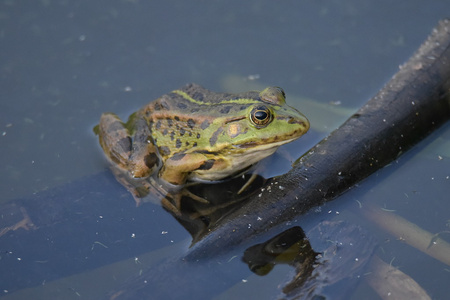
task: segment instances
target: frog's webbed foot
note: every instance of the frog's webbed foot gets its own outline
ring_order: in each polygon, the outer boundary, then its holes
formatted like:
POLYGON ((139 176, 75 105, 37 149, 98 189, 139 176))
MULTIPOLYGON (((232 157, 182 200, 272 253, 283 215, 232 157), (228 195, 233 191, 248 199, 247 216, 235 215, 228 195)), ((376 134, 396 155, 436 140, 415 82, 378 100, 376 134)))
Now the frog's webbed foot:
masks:
POLYGON ((11 226, 9 226, 5 227, 0 230, 0 236, 2 236, 10 231, 14 231, 19 229, 20 228, 21 228, 28 231, 28 230, 33 229, 33 230, 37 229, 37 226, 35 226, 28 214, 25 208, 21 207, 20 206, 20 210, 22 214, 23 218, 23 219, 11 226))

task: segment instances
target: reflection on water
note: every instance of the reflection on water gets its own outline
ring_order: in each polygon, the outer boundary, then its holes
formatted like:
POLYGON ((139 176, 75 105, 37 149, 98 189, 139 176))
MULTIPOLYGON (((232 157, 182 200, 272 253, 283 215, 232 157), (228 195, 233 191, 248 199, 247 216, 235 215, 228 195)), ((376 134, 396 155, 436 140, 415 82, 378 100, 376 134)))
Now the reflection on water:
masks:
POLYGON ((215 184, 205 184, 193 185, 185 189, 189 189, 189 195, 195 195, 207 201, 207 202, 198 201, 188 196, 183 198, 181 205, 181 209, 178 214, 171 212, 174 217, 192 236, 192 245, 194 244, 204 236, 210 232, 219 219, 226 219, 227 215, 242 205, 248 197, 258 191, 265 179, 260 176, 253 177, 252 174, 247 174, 240 177, 230 180, 215 184), (250 183, 242 193, 241 188, 248 183, 250 178, 253 178, 250 183))
POLYGON ((326 298, 326 295, 335 295, 334 299, 346 299, 351 295, 350 291, 358 284, 358 277, 362 276, 367 269, 365 268, 375 249, 374 239, 369 237, 366 231, 357 226, 341 222, 330 222, 326 221, 316 225, 306 236, 300 227, 292 227, 264 243, 253 246, 244 252, 243 260, 248 264, 250 269, 259 275, 266 275, 276 264, 288 264, 295 268, 295 272, 291 281, 285 284, 281 291, 290 299, 305 299, 326 298), (311 245, 311 241, 314 245, 314 250, 311 245))
MULTIPOLYGON (((357 226, 339 222, 323 222, 316 226, 306 235, 300 227, 296 226, 292 227, 263 243, 252 246, 244 251, 242 260, 247 264, 251 270, 261 276, 267 275, 277 264, 288 264, 293 268, 292 279, 283 284, 282 291, 287 299, 316 299, 313 297, 325 298, 329 295, 337 295, 332 299, 346 299, 363 274, 374 250, 375 243, 373 239, 368 237, 366 231, 357 226), (309 239, 315 244, 314 250, 309 239)), ((192 262, 167 260, 143 273, 139 280, 135 280, 112 294, 111 299, 139 299, 144 295, 151 295, 158 298, 171 297, 179 298, 188 294, 191 297, 210 297, 222 289, 223 283, 218 283, 216 277, 204 276, 214 274, 215 270, 209 266, 192 262), (187 290, 181 291, 172 291, 167 287, 176 285, 182 281, 187 285, 187 290), (200 291, 194 286, 199 279, 206 288, 200 291), (190 277, 185 278, 184 270, 189 270, 190 277), (210 291, 211 285, 215 288, 210 291)))

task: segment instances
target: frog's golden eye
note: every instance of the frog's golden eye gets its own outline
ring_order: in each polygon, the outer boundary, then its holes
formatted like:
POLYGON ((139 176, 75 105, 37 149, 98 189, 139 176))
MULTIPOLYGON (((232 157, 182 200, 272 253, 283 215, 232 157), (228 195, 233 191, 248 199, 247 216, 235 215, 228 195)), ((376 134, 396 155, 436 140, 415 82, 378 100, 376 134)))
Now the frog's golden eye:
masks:
POLYGON ((272 113, 268 107, 262 105, 261 106, 257 106, 253 108, 250 114, 250 118, 253 124, 258 128, 262 128, 266 126, 271 122, 273 118, 272 113))

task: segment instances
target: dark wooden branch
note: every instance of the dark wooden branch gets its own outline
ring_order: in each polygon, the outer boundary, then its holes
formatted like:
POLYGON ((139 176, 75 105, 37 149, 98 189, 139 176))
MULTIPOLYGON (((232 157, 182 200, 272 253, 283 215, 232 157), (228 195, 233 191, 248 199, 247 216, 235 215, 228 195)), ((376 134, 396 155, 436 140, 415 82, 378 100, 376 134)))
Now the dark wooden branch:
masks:
POLYGON ((216 224, 211 231, 192 247, 185 258, 195 259, 219 252, 270 228, 304 213, 313 207, 334 199, 377 170, 394 160, 450 118, 450 103, 449 99, 450 77, 450 20, 442 20, 417 51, 400 69, 382 90, 341 126, 309 151, 295 163, 294 167, 289 173, 269 181, 271 192, 264 191, 261 197, 255 195, 244 205, 216 224))

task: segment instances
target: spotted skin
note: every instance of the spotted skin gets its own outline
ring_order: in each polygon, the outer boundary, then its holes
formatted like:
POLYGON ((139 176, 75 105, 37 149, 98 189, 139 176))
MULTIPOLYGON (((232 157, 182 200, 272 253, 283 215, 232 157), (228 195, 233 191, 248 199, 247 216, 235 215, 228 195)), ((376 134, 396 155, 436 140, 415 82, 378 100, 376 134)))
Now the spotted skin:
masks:
POLYGON ((126 123, 121 122, 117 116, 111 113, 106 113, 102 115, 98 129, 100 143, 106 155, 114 165, 135 178, 145 178, 156 173, 161 179, 175 185, 181 185, 190 180, 218 180, 235 174, 271 154, 281 145, 300 137, 309 129, 309 122, 301 113, 286 104, 284 92, 280 88, 270 87, 261 92, 254 91, 237 94, 211 92, 195 84, 191 84, 162 96, 131 115, 126 123))

